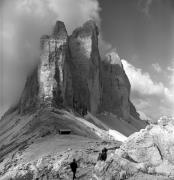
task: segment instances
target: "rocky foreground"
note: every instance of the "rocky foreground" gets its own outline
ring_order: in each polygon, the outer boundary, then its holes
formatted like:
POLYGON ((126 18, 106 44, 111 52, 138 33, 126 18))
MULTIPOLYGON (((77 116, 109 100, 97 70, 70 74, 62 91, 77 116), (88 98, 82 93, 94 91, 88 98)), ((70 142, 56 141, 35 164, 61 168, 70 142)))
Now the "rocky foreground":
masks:
POLYGON ((72 173, 69 165, 73 158, 76 158, 78 163, 78 167, 77 175, 78 179, 86 180, 92 178, 92 173, 96 163, 98 155, 102 148, 106 147, 110 148, 109 153, 114 153, 114 150, 119 147, 120 144, 115 142, 109 142, 86 138, 73 135, 66 136, 66 135, 61 136, 59 135, 52 135, 45 138, 41 138, 37 140, 34 144, 30 145, 24 147, 18 151, 13 153, 0 164, 0 171, 2 180, 8 179, 19 180, 30 180, 34 179, 41 180, 55 180, 59 179, 66 180, 72 179, 72 173))
POLYGON ((93 173, 95 179, 102 179, 100 180, 109 179, 120 179, 120 174, 123 179, 138 179, 136 180, 143 179, 174 179, 174 119, 172 118, 162 117, 156 125, 152 124, 147 126, 146 129, 143 129, 138 132, 131 135, 126 142, 122 144, 120 148, 116 150, 114 154, 110 156, 106 163, 100 162, 96 163, 95 169, 93 173), (159 175, 164 176, 159 178, 159 175))
MULTIPOLYGON (((18 111, 14 109, 8 112, 0 122, 0 179, 4 180, 11 179, 27 179, 29 180, 38 178, 39 179, 70 179, 71 175, 69 165, 73 158, 77 159, 79 163, 79 176, 83 175, 85 180, 85 173, 91 177, 93 168, 94 168, 99 151, 105 146, 111 147, 112 151, 121 144, 114 140, 114 136, 110 135, 108 127, 91 115, 86 116, 83 118, 74 112, 52 108, 49 108, 44 108, 32 113, 21 116, 18 111), (59 129, 70 129, 72 133, 65 135, 59 135, 59 129), (93 124, 97 123, 98 127, 93 124)), ((115 137, 124 138, 126 137, 117 132, 115 137)), ((112 129, 111 134, 115 131, 112 129)))
MULTIPOLYGON (((103 137, 103 141, 95 136, 96 132, 90 138, 84 135, 73 134, 67 135, 52 134, 48 132, 37 138, 29 138, 30 140, 22 144, 17 148, 11 149, 11 152, 5 155, 1 158, 0 169, 0 180, 6 180, 10 179, 13 180, 30 180, 34 179, 41 180, 51 180, 62 179, 67 180, 72 178, 72 174, 69 165, 73 158, 76 158, 79 167, 77 173, 77 179, 86 180, 90 179, 93 180, 121 180, 125 179, 134 180, 170 180, 174 179, 174 160, 173 156, 174 150, 174 119, 170 118, 161 118, 158 122, 158 124, 152 124, 141 130, 133 134, 123 143, 103 137), (106 162, 101 161, 97 161, 98 154, 104 147, 108 148, 108 157, 106 162)), ((84 128, 89 128, 89 126, 84 128)))

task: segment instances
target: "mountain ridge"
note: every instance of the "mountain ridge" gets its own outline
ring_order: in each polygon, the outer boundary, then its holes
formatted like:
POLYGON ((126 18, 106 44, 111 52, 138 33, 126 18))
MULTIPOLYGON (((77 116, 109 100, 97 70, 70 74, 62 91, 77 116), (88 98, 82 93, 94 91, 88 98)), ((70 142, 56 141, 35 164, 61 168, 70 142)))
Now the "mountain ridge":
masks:
POLYGON ((99 31, 94 21, 91 20, 86 22, 83 26, 74 30, 71 36, 68 35, 64 23, 60 21, 57 21, 52 33, 50 36, 46 35, 41 37, 41 55, 39 64, 27 80, 26 84, 18 105, 21 113, 33 108, 38 108, 43 104, 60 108, 67 107, 72 109, 80 114, 85 113, 88 111, 95 114, 107 111, 111 112, 124 119, 130 121, 132 115, 135 119, 140 119, 139 115, 134 106, 129 99, 131 86, 128 78, 124 71, 124 69, 120 59, 115 51, 109 52, 102 60, 98 47, 98 39, 99 31))

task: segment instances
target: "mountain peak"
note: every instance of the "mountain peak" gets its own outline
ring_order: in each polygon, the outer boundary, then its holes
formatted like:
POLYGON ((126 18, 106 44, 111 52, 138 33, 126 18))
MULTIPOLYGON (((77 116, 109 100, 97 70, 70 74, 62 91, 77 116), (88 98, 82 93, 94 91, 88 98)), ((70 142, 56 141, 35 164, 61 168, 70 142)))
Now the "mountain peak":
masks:
POLYGON ((85 28, 89 28, 94 29, 98 28, 95 21, 93 20, 89 20, 87 21, 83 24, 84 29, 85 28))
POLYGON ((97 26, 95 22, 96 21, 90 20, 86 21, 82 26, 83 27, 79 27, 74 30, 72 34, 72 36, 76 37, 80 35, 81 37, 90 36, 94 35, 96 38, 99 34, 99 31, 97 26))
POLYGON ((115 50, 114 50, 110 51, 110 52, 106 54, 106 57, 105 62, 106 60, 109 64, 116 65, 116 64, 121 66, 122 67, 121 59, 120 58, 118 54, 115 50))
POLYGON ((57 21, 53 29, 52 36, 54 37, 67 36, 67 32, 64 22, 60 21, 57 21))
POLYGON ((127 120, 132 116, 137 119, 139 119, 138 114, 129 99, 130 93, 130 83, 124 71, 120 58, 115 49, 106 54, 105 60, 101 62, 98 46, 98 28, 94 20, 89 20, 82 25, 82 26, 75 29, 69 38, 63 21, 57 21, 54 27, 51 35, 46 35, 41 37, 42 46, 40 59, 40 63, 37 68, 28 80, 20 101, 20 111, 38 108, 43 105, 56 107, 57 108, 71 108, 80 114, 90 112, 96 114, 105 111, 111 112, 127 120))

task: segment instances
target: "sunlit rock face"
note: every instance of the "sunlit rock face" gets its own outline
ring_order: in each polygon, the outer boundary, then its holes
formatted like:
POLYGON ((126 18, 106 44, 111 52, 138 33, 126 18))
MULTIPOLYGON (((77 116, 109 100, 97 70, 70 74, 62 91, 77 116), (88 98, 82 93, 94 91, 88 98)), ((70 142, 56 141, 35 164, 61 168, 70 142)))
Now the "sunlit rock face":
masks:
POLYGON ((102 110, 104 110, 115 113, 120 116, 124 117, 125 119, 129 118, 130 108, 129 98, 130 92, 130 83, 125 73, 120 59, 116 52, 112 51, 113 52, 108 53, 102 63, 102 83, 103 87, 102 106, 102 110))
POLYGON ((88 21, 81 27, 76 29, 72 34, 69 39, 69 44, 71 60, 71 69, 73 82, 72 86, 73 86, 73 102, 77 108, 85 107, 90 111, 93 113, 97 112, 100 104, 101 96, 100 73, 100 57, 98 47, 98 29, 96 25, 93 21, 88 21))
POLYGON ((50 106, 61 107, 67 102, 65 97, 69 97, 67 91, 68 86, 70 82, 67 84, 66 80, 70 81, 70 72, 67 66, 67 60, 69 55, 68 52, 68 37, 66 29, 64 23, 60 21, 57 21, 51 36, 43 35, 40 40, 41 48, 40 63, 36 69, 28 79, 20 101, 20 111, 24 111, 28 109, 28 110, 37 106, 44 105, 50 106))
POLYGON ((63 73, 67 73, 69 72, 64 72, 64 68, 66 61, 67 56, 68 58, 68 36, 63 22, 58 21, 55 26, 52 34, 48 39, 46 38, 41 38, 42 49, 41 54, 41 58, 40 56, 41 62, 39 68, 40 91, 39 93, 40 99, 42 99, 44 103, 51 104, 49 105, 59 106, 63 105, 64 96, 65 92, 65 84, 64 78, 65 74, 63 73))
POLYGON ((24 90, 23 95, 20 101, 20 110, 29 109, 30 107, 44 105, 58 107, 72 107, 78 112, 84 110, 93 112, 91 113, 96 113, 100 105, 101 98, 100 65, 100 57, 98 47, 98 29, 96 25, 93 21, 89 21, 84 24, 83 27, 77 28, 69 38, 63 22, 58 21, 54 27, 52 35, 50 36, 45 35, 41 37, 41 50, 40 63, 33 74, 29 78, 26 83, 26 86, 24 90))
POLYGON ((96 167, 94 171, 95 176, 99 179, 108 179, 112 177, 115 177, 120 174, 123 170, 127 176, 131 176, 139 172, 142 172, 148 174, 160 175, 167 176, 169 180, 174 178, 174 118, 170 117, 163 117, 159 119, 157 124, 153 124, 149 125, 144 129, 140 130, 141 131, 135 133, 128 137, 128 139, 121 145, 120 149, 116 150, 114 155, 108 159, 106 163, 100 164, 102 163, 97 163, 96 167), (105 168, 105 172, 101 171, 105 168), (109 169, 107 167, 109 163, 109 169))

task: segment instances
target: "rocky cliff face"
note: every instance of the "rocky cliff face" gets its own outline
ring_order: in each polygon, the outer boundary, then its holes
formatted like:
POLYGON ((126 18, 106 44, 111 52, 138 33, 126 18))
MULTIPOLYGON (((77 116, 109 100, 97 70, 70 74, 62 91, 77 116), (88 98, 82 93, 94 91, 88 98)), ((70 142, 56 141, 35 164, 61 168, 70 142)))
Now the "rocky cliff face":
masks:
POLYGON ((121 61, 116 52, 112 52, 107 54, 106 57, 102 63, 102 83, 103 87, 102 104, 102 110, 109 111, 114 113, 127 119, 129 118, 130 108, 129 98, 130 94, 130 84, 128 79, 124 71, 121 61))
POLYGON ((43 103, 45 103, 49 105, 57 106, 61 106, 63 104, 64 94, 64 67, 66 62, 67 54, 67 49, 68 45, 67 41, 68 37, 64 24, 61 22, 57 22, 55 26, 52 34, 49 38, 45 37, 45 36, 41 38, 41 47, 42 45, 40 60, 41 58, 40 64, 38 68, 39 80, 40 89, 39 93, 39 97, 43 103))
MULTIPOLYGON (((156 129, 152 126, 130 137, 115 154, 113 149, 118 147, 118 143, 110 140, 119 140, 127 139, 123 134, 128 135, 144 127, 146 124, 139 120, 138 114, 135 108, 129 99, 130 91, 130 84, 118 55, 113 51, 107 54, 105 60, 101 61, 98 46, 98 29, 93 21, 88 21, 82 27, 75 29, 71 36, 68 36, 65 26, 63 22, 58 21, 55 26, 51 35, 45 35, 41 37, 41 51, 40 62, 27 79, 26 84, 19 102, 17 106, 9 110, 0 121, 0 179, 11 179, 15 180, 24 179, 37 179, 41 180, 46 179, 71 179, 72 175, 68 165, 74 157, 80 162, 78 176, 79 179, 115 179, 120 174, 133 174, 141 169, 147 173, 153 169, 146 170, 144 166, 159 166, 162 170, 167 160, 171 160, 168 165, 173 173, 172 145, 174 141, 171 137, 168 142, 165 138, 173 133, 169 126, 163 126, 156 134, 156 129), (109 148, 107 162, 96 162, 98 154, 104 146, 109 148), (60 129, 69 129, 72 134, 64 135, 59 134, 60 129), (93 112, 85 115, 88 112, 93 112)), ((160 172, 156 168, 154 172, 160 172)))
POLYGON ((70 72, 67 67, 68 51, 68 37, 66 29, 63 22, 58 21, 54 28, 51 36, 45 35, 41 37, 40 45, 41 43, 41 51, 40 62, 37 67, 31 75, 27 80, 22 96, 20 100, 20 111, 23 112, 42 106, 46 105, 47 106, 62 107, 66 101, 66 97, 68 98, 67 88, 67 84, 72 84, 66 82, 69 81, 70 72))
POLYGON ((69 107, 73 109, 77 112, 84 115, 89 111, 95 114, 106 111, 116 114, 118 117, 122 117, 129 120, 131 116, 139 120, 139 116, 129 99, 130 93, 130 83, 124 71, 121 61, 116 52, 112 51, 106 55, 105 59, 101 61, 98 46, 98 29, 94 21, 87 21, 83 26, 74 30, 71 36, 68 36, 65 26, 63 22, 58 21, 53 30, 52 35, 48 36, 46 35, 41 37, 41 50, 40 63, 33 73, 27 80, 26 85, 19 103, 20 108, 20 112, 22 112, 42 106, 52 106, 60 108, 65 107, 69 107))
POLYGON ((88 21, 82 26, 84 27, 77 28, 72 34, 69 39, 69 45, 71 58, 72 68, 72 79, 73 85, 72 83, 74 93, 73 96, 73 100, 75 104, 75 106, 78 106, 77 109, 85 107, 86 108, 93 113, 97 112, 100 105, 101 95, 100 69, 100 57, 98 47, 98 31, 97 27, 93 21, 88 21))

